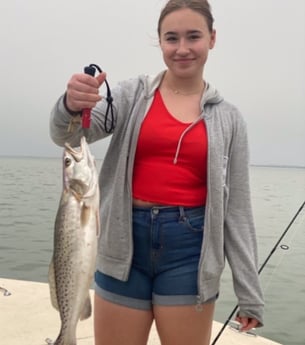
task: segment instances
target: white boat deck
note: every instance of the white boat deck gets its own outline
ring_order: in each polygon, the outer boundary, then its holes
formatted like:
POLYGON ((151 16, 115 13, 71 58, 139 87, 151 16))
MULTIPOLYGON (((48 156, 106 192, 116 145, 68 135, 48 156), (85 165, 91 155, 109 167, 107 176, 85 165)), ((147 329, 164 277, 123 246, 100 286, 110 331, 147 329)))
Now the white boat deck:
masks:
MULTIPOLYGON (((60 325, 59 314, 52 307, 50 301, 48 284, 0 278, 0 334, 1 344, 12 345, 47 345, 47 339, 55 340, 58 334, 60 325), (1 288, 5 289, 11 294, 6 296, 4 292, 1 288)), ((218 341, 216 345, 282 345, 265 338, 244 334, 227 327, 218 341)), ((93 319, 92 318, 78 323, 77 332, 79 345, 94 345, 93 330, 93 319)), ((148 343, 150 345, 161 345, 155 329, 153 326, 148 343)), ((221 328, 222 324, 214 321, 212 340, 221 328)))

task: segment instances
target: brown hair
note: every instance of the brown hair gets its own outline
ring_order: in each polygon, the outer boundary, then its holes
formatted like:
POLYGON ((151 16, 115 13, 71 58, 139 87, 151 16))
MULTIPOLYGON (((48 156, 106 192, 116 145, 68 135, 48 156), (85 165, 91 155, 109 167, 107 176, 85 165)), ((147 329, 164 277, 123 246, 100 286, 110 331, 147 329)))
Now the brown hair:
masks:
POLYGON ((163 21, 166 16, 171 13, 177 10, 179 10, 185 8, 190 9, 199 13, 204 16, 207 22, 208 28, 211 33, 213 31, 213 27, 214 19, 211 12, 211 8, 207 0, 169 0, 161 12, 160 15, 158 23, 158 34, 160 38, 161 26, 163 21))

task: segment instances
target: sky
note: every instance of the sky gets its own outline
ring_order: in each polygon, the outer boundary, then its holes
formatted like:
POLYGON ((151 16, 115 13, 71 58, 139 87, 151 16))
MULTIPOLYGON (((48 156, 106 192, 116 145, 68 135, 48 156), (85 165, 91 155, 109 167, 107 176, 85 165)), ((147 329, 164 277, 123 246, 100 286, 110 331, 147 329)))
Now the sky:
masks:
MULTIPOLYGON (((62 150, 53 143, 49 135, 49 114, 58 97, 63 93, 71 74, 82 71, 84 66, 94 62, 107 72, 109 84, 113 87, 118 81, 144 74, 155 74, 165 68, 159 48, 156 30, 158 18, 166 0, 82 0, 1 0, 0 5, 0 49, 1 53, 0 76, 0 156, 18 156, 61 157, 62 150)), ((282 1, 276 0, 210 0, 214 16, 217 41, 205 67, 204 78, 216 88, 226 100, 236 105, 242 113, 247 123, 250 147, 251 164, 270 165, 305 166, 305 0, 282 1)), ((97 158, 103 158, 108 144, 106 140, 92 145, 92 151, 97 158)), ((105 91, 102 85, 101 94, 105 91)))

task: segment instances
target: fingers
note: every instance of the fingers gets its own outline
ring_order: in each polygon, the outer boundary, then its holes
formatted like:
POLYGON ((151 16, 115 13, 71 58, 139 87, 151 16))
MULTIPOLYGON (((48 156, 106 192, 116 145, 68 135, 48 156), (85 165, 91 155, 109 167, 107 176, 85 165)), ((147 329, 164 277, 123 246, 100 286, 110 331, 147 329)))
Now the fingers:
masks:
POLYGON ((257 327, 257 326, 259 323, 259 321, 253 318, 243 317, 236 317, 236 321, 240 323, 240 331, 248 331, 252 329, 253 328, 257 327))
POLYGON ((67 85, 66 100, 67 107, 72 111, 76 112, 86 108, 91 108, 95 107, 96 103, 101 100, 101 96, 99 94, 99 88, 106 79, 106 73, 103 72, 96 77, 93 77, 87 74, 81 73, 73 75, 69 81, 67 85))
POLYGON ((97 75, 95 79, 98 81, 100 87, 105 80, 106 78, 106 74, 107 73, 103 72, 101 73, 98 75, 97 75))

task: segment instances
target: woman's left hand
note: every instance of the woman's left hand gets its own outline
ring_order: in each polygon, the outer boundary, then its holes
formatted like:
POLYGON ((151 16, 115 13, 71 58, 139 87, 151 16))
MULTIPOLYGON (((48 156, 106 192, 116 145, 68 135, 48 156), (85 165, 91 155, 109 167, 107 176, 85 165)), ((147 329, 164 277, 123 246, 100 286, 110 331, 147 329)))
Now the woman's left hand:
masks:
POLYGON ((239 330, 242 331, 248 331, 258 326, 259 322, 257 319, 249 317, 241 317, 237 316, 235 319, 236 321, 240 323, 240 325, 241 325, 239 330))

